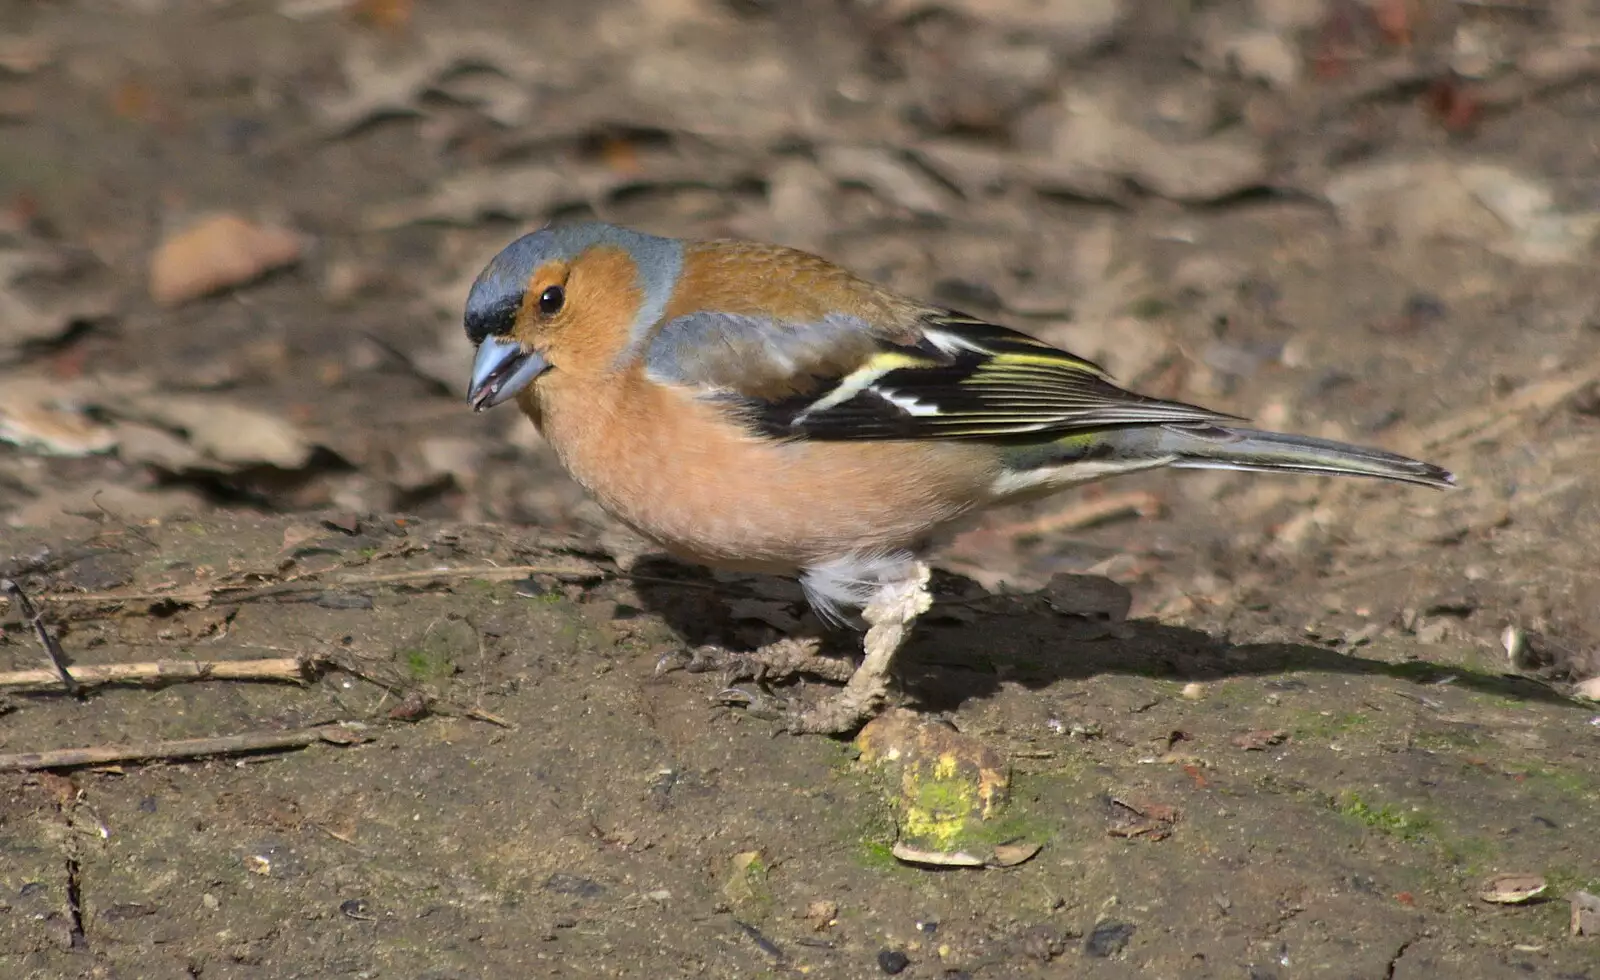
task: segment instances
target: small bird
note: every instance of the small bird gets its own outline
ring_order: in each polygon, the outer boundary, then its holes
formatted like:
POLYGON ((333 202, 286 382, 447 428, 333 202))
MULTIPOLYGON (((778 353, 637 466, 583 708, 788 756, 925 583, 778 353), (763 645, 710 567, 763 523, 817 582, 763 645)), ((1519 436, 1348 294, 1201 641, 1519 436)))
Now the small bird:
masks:
POLYGON ((599 223, 547 227, 516 239, 491 260, 469 290, 463 326, 476 351, 467 398, 478 412, 515 398, 570 473, 610 514, 678 558, 718 568, 796 575, 819 616, 838 623, 858 609, 867 626, 863 659, 841 691, 813 706, 788 710, 788 727, 795 732, 847 733, 880 710, 888 694, 891 661, 917 616, 929 607, 927 552, 954 523, 992 505, 1034 498, 1115 475, 1166 467, 1374 477, 1437 488, 1453 487, 1454 476, 1440 467, 1376 449, 1242 427, 1236 417, 1119 388, 1099 365, 1012 329, 893 293, 819 257, 787 247, 736 240, 678 240, 599 223))

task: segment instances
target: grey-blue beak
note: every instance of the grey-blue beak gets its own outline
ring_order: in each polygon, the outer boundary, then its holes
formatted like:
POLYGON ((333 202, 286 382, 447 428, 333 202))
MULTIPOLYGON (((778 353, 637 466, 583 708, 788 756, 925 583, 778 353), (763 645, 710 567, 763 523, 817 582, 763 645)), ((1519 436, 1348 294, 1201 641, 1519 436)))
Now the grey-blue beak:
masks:
POLYGON ((492 336, 486 338, 477 349, 467 399, 475 411, 482 411, 512 398, 549 367, 548 361, 538 353, 526 350, 516 341, 499 339, 492 336))

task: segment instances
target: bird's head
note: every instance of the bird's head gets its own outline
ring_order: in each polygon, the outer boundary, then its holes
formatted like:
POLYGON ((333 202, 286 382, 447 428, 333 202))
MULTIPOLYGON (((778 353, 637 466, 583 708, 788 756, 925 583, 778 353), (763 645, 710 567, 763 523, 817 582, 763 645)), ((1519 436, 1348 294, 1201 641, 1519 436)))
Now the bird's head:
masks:
POLYGON ((475 280, 467 300, 463 328, 477 350, 467 399, 478 412, 510 399, 551 371, 607 371, 642 340, 651 326, 661 317, 682 270, 682 243, 597 222, 545 228, 517 239, 495 256, 475 280))

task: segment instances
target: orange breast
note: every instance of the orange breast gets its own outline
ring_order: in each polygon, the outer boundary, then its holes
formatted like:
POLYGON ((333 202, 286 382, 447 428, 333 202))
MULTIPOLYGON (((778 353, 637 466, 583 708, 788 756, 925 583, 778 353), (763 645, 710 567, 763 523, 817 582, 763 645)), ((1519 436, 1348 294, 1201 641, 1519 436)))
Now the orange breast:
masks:
POLYGON ((637 382, 618 385, 583 385, 579 379, 554 372, 537 383, 536 405, 527 405, 566 468, 611 514, 680 557, 720 566, 789 570, 855 552, 908 547, 983 501, 998 471, 991 450, 976 445, 897 442, 775 442, 752 435, 729 423, 718 408, 680 391, 637 382))

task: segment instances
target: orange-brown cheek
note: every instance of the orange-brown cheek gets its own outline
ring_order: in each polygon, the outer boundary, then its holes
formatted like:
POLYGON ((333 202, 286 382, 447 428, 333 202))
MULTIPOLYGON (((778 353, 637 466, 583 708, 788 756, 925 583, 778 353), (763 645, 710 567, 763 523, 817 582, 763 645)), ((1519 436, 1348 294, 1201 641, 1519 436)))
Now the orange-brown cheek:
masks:
POLYGON ((637 285, 637 266, 629 253, 615 248, 597 248, 589 251, 573 267, 565 286, 567 295, 564 311, 549 322, 543 333, 548 339, 550 361, 562 369, 581 372, 606 370, 627 342, 630 328, 643 302, 643 296, 637 285))
POLYGON ((527 346, 543 353, 547 345, 546 338, 552 334, 556 323, 539 311, 539 299, 549 286, 564 286, 570 274, 570 266, 564 262, 549 262, 536 269, 527 281, 516 319, 515 337, 527 346))

